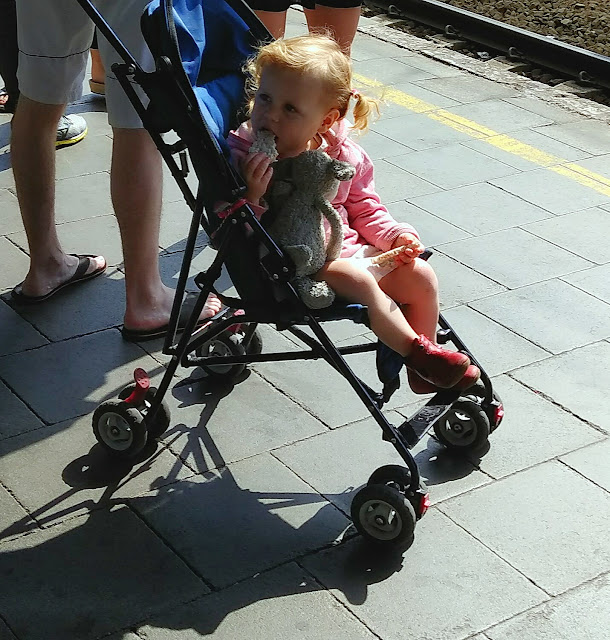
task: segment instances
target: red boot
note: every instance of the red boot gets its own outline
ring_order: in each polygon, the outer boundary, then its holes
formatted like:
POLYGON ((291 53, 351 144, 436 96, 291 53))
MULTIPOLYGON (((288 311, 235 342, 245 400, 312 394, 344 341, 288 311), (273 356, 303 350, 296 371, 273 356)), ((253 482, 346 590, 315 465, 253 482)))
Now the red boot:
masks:
POLYGON ((435 344, 422 334, 413 340, 411 353, 405 357, 405 365, 426 381, 438 387, 445 388, 452 388, 462 380, 470 364, 470 359, 463 353, 450 351, 435 344))
MULTIPOLYGON (((417 394, 427 394, 436 393, 442 389, 424 379, 413 370, 407 369, 407 375, 409 384, 412 391, 417 394)), ((466 372, 460 381, 449 389, 462 391, 468 389, 476 383, 480 377, 480 371, 477 366, 470 364, 467 369, 466 372)))

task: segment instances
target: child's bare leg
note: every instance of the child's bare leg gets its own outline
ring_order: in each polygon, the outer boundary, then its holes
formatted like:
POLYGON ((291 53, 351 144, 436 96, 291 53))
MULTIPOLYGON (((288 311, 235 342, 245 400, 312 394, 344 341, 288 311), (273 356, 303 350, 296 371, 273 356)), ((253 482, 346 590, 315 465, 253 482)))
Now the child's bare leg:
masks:
POLYGON ((423 334, 431 340, 435 342, 439 312, 438 289, 438 283, 435 272, 425 260, 416 259, 411 262, 402 265, 381 279, 379 283, 380 288, 401 307, 403 313, 416 334, 423 334))
POLYGON ((398 305, 387 295, 382 291, 372 274, 358 267, 349 261, 340 259, 327 263, 316 275, 317 280, 325 280, 332 289, 341 297, 352 302, 359 303, 367 306, 371 328, 381 341, 400 354, 405 356, 410 353, 413 340, 417 338, 417 333, 409 324, 398 305))

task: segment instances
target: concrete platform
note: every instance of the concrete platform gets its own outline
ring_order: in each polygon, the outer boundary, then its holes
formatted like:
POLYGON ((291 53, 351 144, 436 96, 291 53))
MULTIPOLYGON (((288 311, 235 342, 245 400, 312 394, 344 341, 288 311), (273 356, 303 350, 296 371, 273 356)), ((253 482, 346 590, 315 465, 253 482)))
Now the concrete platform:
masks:
MULTIPOLYGON (((388 27, 388 18, 362 19, 353 50, 354 70, 362 91, 384 92, 383 116, 360 141, 375 160, 378 190, 396 219, 412 222, 434 254, 431 260, 441 282, 443 313, 491 375, 506 407, 506 417, 485 455, 457 458, 428 436, 413 451, 431 493, 433 506, 417 527, 415 542, 402 557, 372 555, 349 524, 351 496, 377 466, 401 461, 343 379, 321 361, 257 364, 233 390, 212 388, 194 371, 181 370, 167 396, 173 419, 161 442, 133 464, 110 463, 91 432, 91 414, 102 400, 115 397, 138 365, 158 379, 167 361, 159 343, 125 344, 120 337, 124 294, 120 242, 108 192, 111 137, 102 101, 89 95, 69 109, 86 117, 90 131, 84 142, 58 153, 57 219, 62 242, 69 251, 105 253, 110 267, 106 276, 61 294, 39 308, 17 309, 9 303, 8 292, 27 272, 28 256, 10 166, 9 115, 0 119, 0 640, 173 640, 259 638, 374 640, 607 640, 610 609, 610 406, 608 401, 610 350, 610 110, 388 27)), ((188 210, 170 177, 166 180, 160 250, 164 280, 175 285, 188 227, 188 210)), ((396 424, 423 402, 404 386, 386 409, 396 424)), ((338 343, 371 338, 364 327, 341 321, 328 330, 338 343)), ((367 353, 347 360, 367 383, 378 387, 373 359, 367 353)), ((268 349, 296 349, 294 341, 270 328, 262 330, 268 349)), ((201 232, 192 272, 205 268, 214 255, 201 232)), ((290 11, 288 35, 305 32, 302 13, 290 11)))

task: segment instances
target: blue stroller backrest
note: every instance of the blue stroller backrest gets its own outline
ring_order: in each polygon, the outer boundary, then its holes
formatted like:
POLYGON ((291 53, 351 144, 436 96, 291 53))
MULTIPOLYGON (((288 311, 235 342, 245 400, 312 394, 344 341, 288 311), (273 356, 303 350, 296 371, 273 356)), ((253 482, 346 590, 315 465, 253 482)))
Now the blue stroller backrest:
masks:
MULTIPOLYGON (((244 63, 254 52, 257 46, 270 37, 256 17, 241 0, 163 0, 153 0, 146 8, 142 21, 143 32, 154 53, 161 53, 169 57, 177 74, 184 70, 185 79, 193 93, 204 121, 220 149, 227 155, 226 137, 229 131, 238 124, 238 114, 244 105, 245 85, 244 63), (151 30, 150 26, 158 20, 168 28, 151 30)), ((188 92, 188 88, 184 85, 183 90, 188 92)))

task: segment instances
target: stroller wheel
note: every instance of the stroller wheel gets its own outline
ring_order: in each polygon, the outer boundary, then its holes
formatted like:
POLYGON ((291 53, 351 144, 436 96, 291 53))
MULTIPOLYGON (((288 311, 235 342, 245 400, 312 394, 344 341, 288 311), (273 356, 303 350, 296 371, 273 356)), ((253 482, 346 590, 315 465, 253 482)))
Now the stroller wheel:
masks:
POLYGON ((366 485, 385 485, 393 488, 397 490, 405 496, 413 506, 417 519, 421 518, 427 510, 430 504, 428 488, 420 478, 418 490, 410 490, 411 484, 411 474, 407 468, 399 465, 385 465, 373 471, 366 485))
POLYGON ((119 457, 130 458, 138 454, 145 447, 147 440, 147 431, 144 422, 144 417, 140 411, 121 400, 110 400, 101 404, 93 414, 93 432, 98 442, 111 454, 119 457))
POLYGON ((259 331, 255 330, 251 337, 250 341, 247 347, 247 353, 249 354, 260 355, 263 350, 263 341, 259 331))
MULTIPOLYGON (((158 438, 166 431, 170 424, 171 420, 171 412, 165 400, 164 399, 155 414, 154 421, 151 423, 147 420, 147 429, 149 437, 158 438)), ((154 396, 157 391, 156 387, 150 387, 147 391, 142 405, 134 407, 144 416, 146 416, 154 396)), ((130 396, 136 385, 132 383, 123 388, 118 395, 119 400, 124 400, 130 396)))
MULTIPOLYGON (((247 353, 242 343, 243 336, 235 333, 230 335, 224 334, 220 335, 206 343, 196 350, 197 357, 221 357, 242 356, 247 353)), ((201 364, 201 368, 209 377, 219 381, 229 381, 239 376, 246 368, 246 364, 220 364, 209 366, 201 364)))
POLYGON ((504 415, 504 409, 502 401, 500 397, 495 390, 493 390, 491 403, 484 403, 485 393, 485 388, 480 379, 475 385, 466 391, 464 397, 478 403, 484 410, 490 422, 490 431, 493 432, 499 425, 504 415))
POLYGON ((372 484, 364 487, 357 493, 352 502, 351 509, 351 514, 354 524, 361 535, 369 541, 399 549, 405 548, 412 542, 416 521, 416 515, 412 504, 401 492, 391 486, 379 484, 372 484))
POLYGON ((490 421, 485 411, 476 401, 461 398, 453 404, 451 411, 441 420, 434 425, 434 432, 439 441, 449 449, 460 452, 468 452, 480 450, 487 443, 490 432, 490 421))

